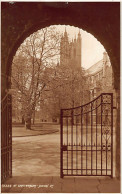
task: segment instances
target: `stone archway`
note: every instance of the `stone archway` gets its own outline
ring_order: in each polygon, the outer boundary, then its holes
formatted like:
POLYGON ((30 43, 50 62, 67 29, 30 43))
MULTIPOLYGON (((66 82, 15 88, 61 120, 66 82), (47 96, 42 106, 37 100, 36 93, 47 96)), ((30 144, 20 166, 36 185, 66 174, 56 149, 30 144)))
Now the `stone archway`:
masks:
POLYGON ((62 24, 69 25, 81 28, 95 36, 101 43, 105 48, 110 58, 113 69, 114 75, 114 87, 117 92, 117 109, 116 132, 116 140, 117 144, 116 149, 117 156, 116 157, 116 176, 119 177, 120 175, 120 113, 120 66, 120 3, 92 3, 80 3, 82 2, 72 3, 59 2, 54 3, 44 2, 46 3, 38 2, 24 2, 4 3, 3 1, 2 6, 2 67, 2 98, 4 97, 10 87, 11 66, 13 58, 17 49, 27 36, 40 29, 41 28, 55 24, 62 24))

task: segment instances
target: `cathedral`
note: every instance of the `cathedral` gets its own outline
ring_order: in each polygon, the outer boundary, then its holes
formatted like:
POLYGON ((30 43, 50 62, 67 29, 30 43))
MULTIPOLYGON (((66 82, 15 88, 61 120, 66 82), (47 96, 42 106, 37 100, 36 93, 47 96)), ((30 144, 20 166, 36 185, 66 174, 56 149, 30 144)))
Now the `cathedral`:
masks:
POLYGON ((60 46, 60 65, 65 65, 67 64, 74 65, 74 63, 76 68, 81 68, 81 36, 80 31, 79 31, 77 39, 76 40, 76 36, 73 41, 73 38, 72 41, 69 41, 69 38, 65 27, 65 31, 63 35, 62 36, 60 46))
MULTIPOLYGON (((89 100, 92 100, 97 97, 100 93, 105 92, 113 92, 114 94, 113 85, 113 75, 111 63, 107 53, 105 51, 103 54, 103 59, 102 59, 95 64, 90 67, 90 68, 85 70, 86 72, 86 76, 88 81, 89 87, 89 100)), ((82 42, 80 31, 79 32, 77 38, 76 37, 70 41, 67 33, 66 29, 65 27, 65 31, 63 35, 62 36, 60 46, 60 64, 63 65, 69 64, 70 67, 73 67, 72 66, 78 69, 81 69, 82 65, 82 42)))

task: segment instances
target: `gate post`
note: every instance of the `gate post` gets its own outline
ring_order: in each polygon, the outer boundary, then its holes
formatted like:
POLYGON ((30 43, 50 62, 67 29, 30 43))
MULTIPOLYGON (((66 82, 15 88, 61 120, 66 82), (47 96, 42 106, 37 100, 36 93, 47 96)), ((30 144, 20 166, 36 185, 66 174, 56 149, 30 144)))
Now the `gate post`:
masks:
POLYGON ((113 92, 111 95, 111 155, 112 153, 111 160, 111 176, 113 179, 113 92))
POLYGON ((9 169, 9 175, 11 179, 12 175, 12 95, 10 94, 8 94, 8 141, 9 151, 9 155, 8 159, 9 157, 9 164, 10 162, 9 166, 10 164, 9 169))
MULTIPOLYGON (((116 135, 116 176, 119 180, 120 178, 120 174, 121 176, 120 169, 121 171, 120 166, 120 128, 121 130, 120 125, 120 89, 116 89, 116 96, 117 94, 116 99, 117 112, 116 123, 116 131, 115 129, 116 135)), ((119 82, 118 83, 119 85, 119 82)))
POLYGON ((63 178, 63 111, 61 108, 60 113, 60 178, 63 178))

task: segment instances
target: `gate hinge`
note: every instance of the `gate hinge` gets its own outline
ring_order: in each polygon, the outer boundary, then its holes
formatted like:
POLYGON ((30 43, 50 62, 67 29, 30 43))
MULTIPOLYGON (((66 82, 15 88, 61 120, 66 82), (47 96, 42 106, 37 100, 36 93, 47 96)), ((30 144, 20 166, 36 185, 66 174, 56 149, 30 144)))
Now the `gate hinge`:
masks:
POLYGON ((113 109, 117 109, 117 107, 113 107, 113 109))
POLYGON ((62 148, 63 151, 67 151, 67 146, 65 145, 63 145, 62 148))

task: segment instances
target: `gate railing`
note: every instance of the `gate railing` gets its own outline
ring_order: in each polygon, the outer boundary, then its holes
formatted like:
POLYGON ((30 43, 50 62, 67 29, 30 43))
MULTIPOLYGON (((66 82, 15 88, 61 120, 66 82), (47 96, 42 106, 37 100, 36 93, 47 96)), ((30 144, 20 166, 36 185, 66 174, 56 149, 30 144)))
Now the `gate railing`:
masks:
POLYGON ((61 167, 60 165, 61 171, 61 177, 66 176, 113 176, 113 93, 103 93, 92 101, 84 105, 78 107, 67 109, 61 109, 61 167))
POLYGON ((12 107, 11 96, 12 95, 8 94, 2 99, 1 104, 1 179, 2 183, 8 178, 12 176, 12 107))

